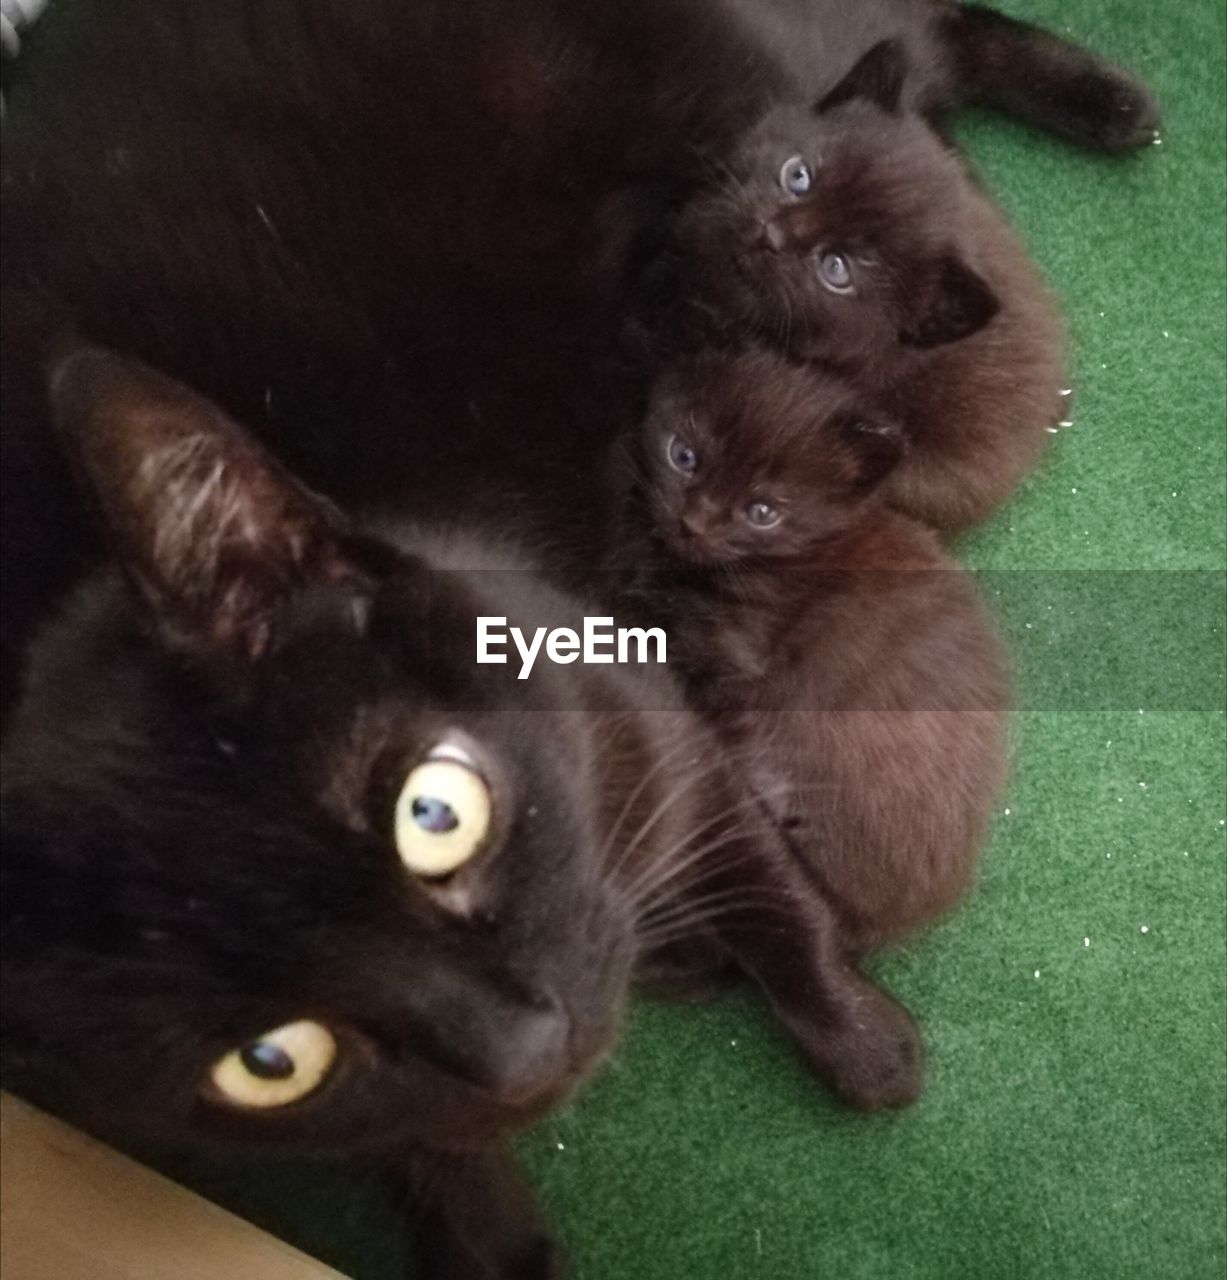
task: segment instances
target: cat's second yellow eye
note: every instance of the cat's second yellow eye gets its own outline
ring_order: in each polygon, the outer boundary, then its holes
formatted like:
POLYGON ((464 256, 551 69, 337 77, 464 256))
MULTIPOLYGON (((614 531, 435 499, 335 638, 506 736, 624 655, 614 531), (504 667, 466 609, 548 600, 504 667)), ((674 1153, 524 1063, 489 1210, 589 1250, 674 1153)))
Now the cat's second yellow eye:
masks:
POLYGON ((395 843, 402 862, 414 874, 430 879, 449 875, 470 860, 485 843, 491 823, 491 796, 486 782, 467 761, 451 756, 429 759, 412 770, 402 787, 395 809, 395 843))
POLYGON ((229 1053, 213 1066, 210 1079, 213 1087, 225 1102, 244 1108, 276 1108, 298 1101, 314 1091, 324 1080, 337 1056, 336 1040, 327 1028, 313 1021, 303 1020, 279 1027, 229 1053))

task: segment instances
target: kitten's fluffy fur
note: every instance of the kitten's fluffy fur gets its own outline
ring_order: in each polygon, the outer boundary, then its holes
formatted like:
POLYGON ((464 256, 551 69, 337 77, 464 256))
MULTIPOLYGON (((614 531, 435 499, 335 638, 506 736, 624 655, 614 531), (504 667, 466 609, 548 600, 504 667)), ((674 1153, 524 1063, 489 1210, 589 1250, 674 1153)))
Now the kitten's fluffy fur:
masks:
POLYGON ((888 508, 883 498, 891 468, 909 447, 897 423, 862 411, 854 391, 835 380, 785 363, 770 351, 752 350, 731 358, 714 353, 681 364, 662 380, 638 445, 636 476, 624 523, 613 536, 612 560, 639 564, 631 582, 648 616, 667 615, 674 649, 694 697, 728 739, 756 760, 755 786, 839 913, 846 945, 860 952, 912 930, 955 902, 968 886, 1004 774, 1004 717, 1008 696, 1001 646, 968 577, 942 552, 932 534, 888 508), (746 513, 757 502, 780 517, 774 527, 755 528, 746 513))
POLYGON ((898 46, 884 43, 876 48, 816 105, 774 107, 742 139, 727 161, 727 180, 691 201, 676 223, 676 258, 666 273, 670 298, 685 300, 665 326, 681 326, 681 346, 726 342, 751 334, 798 359, 839 371, 902 425, 912 448, 886 488, 897 509, 936 527, 959 528, 982 520, 1004 501, 1039 457, 1066 411, 1063 328, 1055 301, 1000 209, 920 117, 900 110, 907 72, 898 46), (781 168, 798 155, 813 174, 811 189, 796 197, 781 188, 781 168), (833 254, 846 266, 848 287, 837 292, 823 282, 823 258, 833 254))

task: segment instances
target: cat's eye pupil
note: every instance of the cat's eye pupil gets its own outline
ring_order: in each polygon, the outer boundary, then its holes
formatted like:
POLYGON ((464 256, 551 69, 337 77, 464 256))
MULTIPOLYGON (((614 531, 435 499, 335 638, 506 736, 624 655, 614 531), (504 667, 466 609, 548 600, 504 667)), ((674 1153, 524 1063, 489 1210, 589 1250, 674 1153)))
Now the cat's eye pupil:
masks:
POLYGON ((752 525, 762 528, 769 527, 777 523, 780 517, 779 512, 768 503, 761 501, 756 501, 749 504, 746 509, 746 517, 752 525))
POLYGON ((697 467, 698 461, 697 453, 683 440, 677 436, 673 436, 670 441, 668 450, 670 462, 675 469, 685 474, 693 474, 697 467))
POLYGON ((459 824, 459 818, 453 808, 443 800, 427 796, 414 797, 411 806, 411 812, 414 820, 421 829, 433 833, 445 833, 456 829, 459 824))
POLYGON ((284 1049, 268 1041, 257 1041, 244 1046, 239 1052, 240 1059, 245 1069, 254 1077, 264 1080, 284 1080, 290 1078, 295 1072, 295 1062, 284 1049))
POLYGON ((780 184, 787 193, 796 196, 801 196, 808 192, 812 184, 812 173, 809 167, 800 156, 794 156, 785 162, 780 173, 780 184))
POLYGON ((830 252, 823 255, 820 261, 820 271, 824 281, 834 289, 841 290, 849 288, 851 284, 851 269, 846 257, 836 252, 830 252))

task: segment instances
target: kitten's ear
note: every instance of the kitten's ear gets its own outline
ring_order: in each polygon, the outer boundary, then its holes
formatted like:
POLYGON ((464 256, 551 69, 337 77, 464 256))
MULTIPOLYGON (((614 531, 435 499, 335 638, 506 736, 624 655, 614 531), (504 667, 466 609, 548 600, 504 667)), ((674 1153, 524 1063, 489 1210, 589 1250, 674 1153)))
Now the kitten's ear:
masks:
POLYGON ((870 419, 857 415, 849 415, 840 422, 841 432, 854 460, 853 469, 853 486, 858 491, 869 490, 886 478, 902 459, 906 448, 906 438, 901 427, 896 423, 879 419, 870 419))
POLYGON ((917 347, 929 347, 950 343, 969 336, 985 326, 998 313, 1000 302, 988 284, 974 271, 953 254, 946 254, 927 265, 914 279, 908 295, 909 318, 900 333, 900 342, 917 347))
POLYGON ((814 113, 821 114, 854 99, 865 99, 875 104, 887 113, 894 114, 898 112, 907 69, 906 57, 901 43, 896 40, 884 40, 873 46, 854 66, 841 81, 815 104, 814 113))
POLYGON ((50 402, 71 459, 96 499, 119 561, 150 604, 162 635, 173 648, 208 663, 256 660, 268 647, 278 606, 298 587, 340 581, 356 575, 340 550, 341 518, 327 502, 303 488, 218 408, 180 384, 139 363, 96 347, 77 347, 56 359, 50 370, 50 402))

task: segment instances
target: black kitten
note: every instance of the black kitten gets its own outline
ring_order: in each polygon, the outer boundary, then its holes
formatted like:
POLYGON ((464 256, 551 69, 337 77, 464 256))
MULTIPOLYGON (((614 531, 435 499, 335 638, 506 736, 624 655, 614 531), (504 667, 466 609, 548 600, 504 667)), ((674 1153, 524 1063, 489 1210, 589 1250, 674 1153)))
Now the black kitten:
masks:
POLYGON ((299 484, 215 406, 146 367, 88 347, 61 358, 52 376, 52 404, 114 545, 118 565, 86 583, 35 645, 30 683, 4 743, 3 1066, 8 1084, 42 1090, 106 1133, 233 1150, 286 1148, 380 1165, 412 1189, 427 1168, 426 1208, 436 1274, 520 1277, 550 1275, 552 1250, 498 1142, 571 1092, 609 1052, 633 969, 699 976, 732 962, 758 982, 815 1066, 852 1104, 866 1108, 910 1102, 918 1090, 919 1048, 909 1015, 848 965, 824 899, 800 878, 743 784, 742 771, 671 687, 634 667, 539 664, 530 681, 475 661, 476 617, 495 615, 527 628, 576 624, 583 607, 516 562, 470 510, 464 534, 352 520, 299 484))
POLYGON ((969 178, 961 161, 918 116, 901 110, 907 70, 899 44, 879 43, 817 104, 775 107, 749 131, 727 161, 727 180, 691 201, 677 222, 674 291, 692 293, 690 317, 669 323, 699 326, 690 342, 726 341, 751 333, 797 358, 839 370, 901 423, 911 446, 907 462, 887 485, 891 501, 902 511, 940 527, 960 526, 983 518, 1005 499, 1040 453, 1064 412, 1063 331, 1056 305, 1023 247, 994 202, 969 178))
POLYGON ((662 379, 637 447, 637 475, 626 521, 613 538, 612 562, 634 561, 631 588, 654 617, 664 610, 692 694, 721 732, 756 764, 753 777, 770 811, 839 912, 844 943, 859 953, 914 929, 959 899, 970 881, 1004 772, 1004 709, 1008 699, 1001 647, 969 581, 925 530, 887 508, 884 485, 909 446, 899 425, 865 408, 852 388, 757 349, 732 357, 709 353, 672 370, 662 379))

